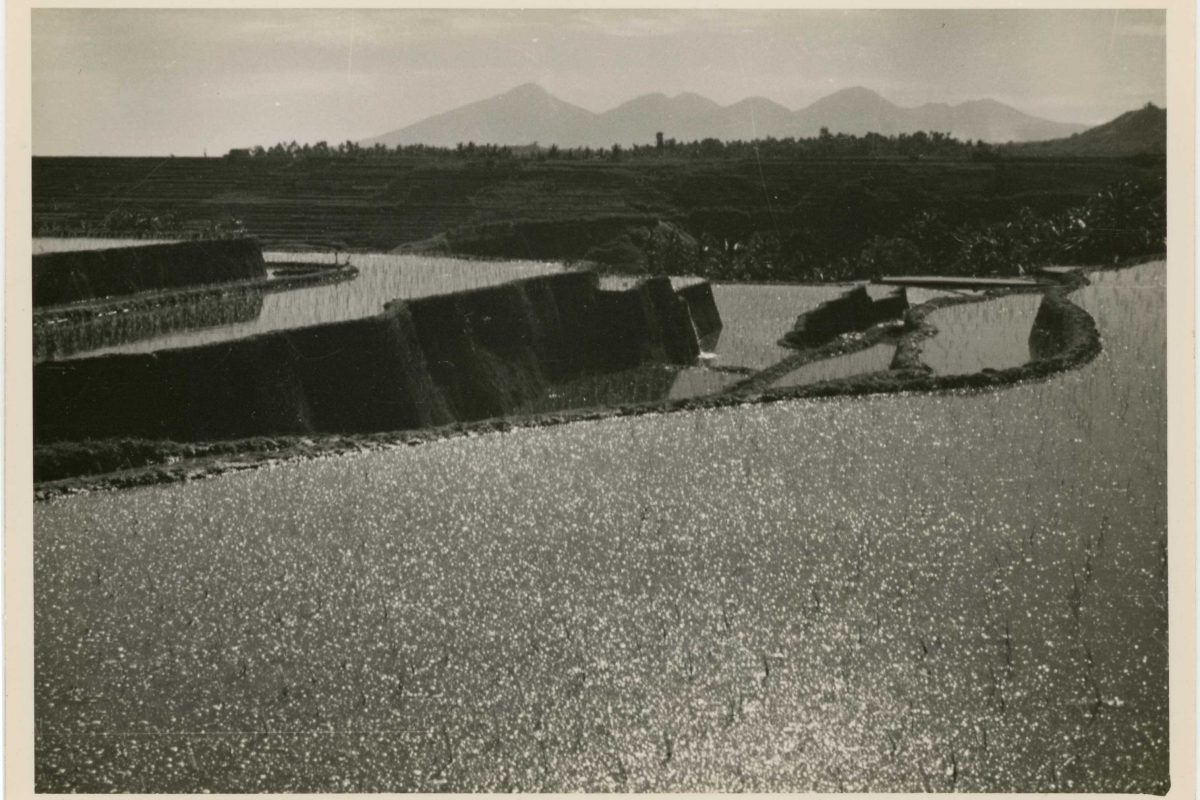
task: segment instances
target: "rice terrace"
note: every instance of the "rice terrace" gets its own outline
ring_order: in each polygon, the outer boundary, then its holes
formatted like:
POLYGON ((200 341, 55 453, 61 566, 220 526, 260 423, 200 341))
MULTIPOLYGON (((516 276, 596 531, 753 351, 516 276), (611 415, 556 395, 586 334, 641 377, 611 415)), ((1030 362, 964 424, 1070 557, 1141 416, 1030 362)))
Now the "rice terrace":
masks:
MULTIPOLYGON (((33 175, 34 779, 37 792, 566 792, 1166 792, 1171 788, 1168 677, 1166 122, 1163 11, 603 12, 42 10, 34 11, 35 125, 33 175), (260 119, 240 112, 235 90, 206 116, 97 130, 84 147, 63 109, 88 100, 73 65, 104 64, 118 76, 170 50, 182 79, 218 87, 226 69, 263 70, 260 119), (861 86, 826 92, 767 66, 722 67, 734 27, 746 47, 819 69, 780 43, 786 31, 861 52, 897 48, 882 64, 901 64, 928 97, 895 102, 861 86), (351 110, 337 97, 375 85, 348 72, 341 23, 354 26, 353 68, 367 76, 437 69, 448 98, 439 106, 407 77, 409 108, 351 110), (953 76, 923 55, 948 25, 968 48, 984 40, 1027 67, 1024 81, 981 68, 953 76), (323 84, 281 48, 250 55, 247 43, 276 36, 303 44, 332 81, 326 113, 288 110, 323 84), (1122 106, 1092 84, 1107 63, 1090 57, 1094 32, 1124 55, 1122 106), (1077 57, 1078 73, 1053 69, 1014 42, 1049 36, 1077 57), (541 82, 487 41, 533 41, 541 82), (433 44, 506 75, 499 91, 433 44), (604 82, 646 93, 607 105, 586 92, 604 82), (715 100, 685 82, 705 63, 715 100), (620 59, 618 69, 581 54, 591 44, 620 59), (1057 113, 1043 99, 1071 95, 1073 106, 1057 113)), ((152 102, 159 88, 138 81, 121 103, 152 102)), ((866 67, 832 62, 828 80, 866 67)))

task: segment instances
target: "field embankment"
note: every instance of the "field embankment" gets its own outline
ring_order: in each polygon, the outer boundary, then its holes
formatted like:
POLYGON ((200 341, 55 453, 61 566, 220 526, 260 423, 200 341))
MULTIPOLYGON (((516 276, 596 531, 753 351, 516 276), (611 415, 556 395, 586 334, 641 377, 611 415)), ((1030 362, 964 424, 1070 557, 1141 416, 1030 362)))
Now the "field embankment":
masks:
POLYGON ((268 294, 353 280, 358 274, 357 268, 349 265, 275 264, 261 277, 137 292, 74 302, 69 304, 35 307, 33 314, 34 361, 68 358, 76 354, 100 354, 93 352, 162 339, 170 335, 223 328, 228 329, 260 319, 268 294))
POLYGON ((150 291, 191 287, 208 284, 266 278, 266 269, 259 244, 252 239, 230 239, 45 253, 33 256, 32 267, 33 303, 35 307, 58 305, 117 295, 129 295, 150 291))
MULTIPOLYGON (((698 333, 687 300, 676 295, 667 277, 645 279, 626 289, 606 292, 593 272, 565 272, 474 290, 389 303, 380 314, 363 319, 277 331, 237 340, 145 354, 114 354, 37 364, 34 376, 34 430, 39 444, 104 437, 137 437, 191 441, 264 435, 360 432, 419 428, 504 416, 543 393, 552 383, 583 374, 625 369, 647 362, 688 365, 699 355, 698 333)), ((703 291, 691 289, 694 305, 703 311, 703 291)))
POLYGON ((877 300, 871 297, 864 286, 860 286, 799 316, 792 330, 783 336, 781 344, 801 348, 822 344, 843 333, 865 330, 885 320, 901 318, 908 308, 907 292, 900 288, 877 300))
MULTIPOLYGON (((465 390, 466 383, 452 384, 448 394, 462 404, 456 409, 444 403, 443 382, 453 381, 453 369, 430 381, 428 399, 441 398, 440 408, 462 415, 465 410, 488 417, 467 422, 455 421, 407 430, 381 426, 378 433, 314 434, 315 428, 273 436, 215 441, 178 442, 138 433, 113 433, 108 441, 46 441, 35 451, 35 477, 42 497, 88 486, 115 488, 168 482, 253 468, 261 464, 350 451, 384 449, 452 437, 621 416, 633 416, 691 409, 731 407, 793 399, 992 388, 1042 378, 1085 364, 1101 351, 1095 321, 1066 296, 1087 282, 1078 272, 1061 275, 1064 284, 1046 293, 1038 323, 1030 334, 1032 361, 1015 368, 958 375, 933 375, 920 359, 921 343, 936 332, 926 318, 939 308, 962 303, 987 302, 988 297, 940 298, 909 309, 903 326, 878 324, 853 337, 839 337, 816 347, 805 348, 723 391, 708 396, 563 409, 551 413, 489 412, 465 390), (890 370, 793 386, 782 385, 778 380, 798 368, 894 341, 898 346, 890 370)), ((520 399, 519 392, 512 391, 493 400, 493 409, 520 399)), ((691 298, 705 295, 703 283, 691 287, 691 298)), ((616 366, 610 357, 596 363, 608 369, 616 366)), ((587 325, 576 329, 579 336, 587 336, 587 325)), ((644 297, 638 301, 644 309, 651 304, 644 297)), ((554 374, 562 377, 570 371, 561 369, 554 374)), ((608 343, 606 332, 599 339, 608 343)))
POLYGON ((34 316, 34 356, 35 362, 161 336, 167 333, 219 325, 230 325, 255 319, 261 313, 265 293, 258 288, 240 287, 231 289, 211 288, 187 293, 167 293, 157 296, 158 303, 140 297, 141 302, 103 304, 93 309, 49 309, 34 316))

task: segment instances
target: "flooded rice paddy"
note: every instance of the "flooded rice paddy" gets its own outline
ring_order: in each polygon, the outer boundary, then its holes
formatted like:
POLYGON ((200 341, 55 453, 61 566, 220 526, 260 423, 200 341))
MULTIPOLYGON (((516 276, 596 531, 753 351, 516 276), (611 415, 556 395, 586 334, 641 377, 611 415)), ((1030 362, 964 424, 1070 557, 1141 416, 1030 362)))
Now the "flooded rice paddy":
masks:
POLYGON ((847 290, 846 286, 826 285, 713 284, 713 291, 723 326, 716 344, 706 343, 706 348, 716 354, 715 365, 763 369, 794 353, 791 349, 779 346, 777 341, 792 328, 798 316, 824 302, 835 298, 847 290))
POLYGON ((609 409, 620 406, 696 398, 716 393, 740 381, 743 376, 699 367, 682 367, 658 364, 647 364, 631 369, 585 376, 552 386, 546 393, 526 404, 516 412, 517 416, 548 414, 571 409, 609 409))
MULTIPOLYGON (((171 333, 124 344, 75 353, 71 357, 88 357, 112 353, 144 353, 238 339, 272 331, 357 319, 382 313, 385 302, 398 299, 409 299, 494 285, 562 270, 562 265, 551 262, 515 261, 476 261, 408 255, 361 254, 350 259, 360 273, 353 280, 265 294, 260 314, 250 321, 171 333)), ((330 254, 265 253, 267 264, 282 262, 331 264, 330 254)))
POLYGON ((922 360, 937 374, 949 375, 975 373, 987 368, 999 370, 1023 365, 1031 360, 1029 340, 1035 317, 1042 298, 1042 294, 1014 294, 980 302, 951 306, 936 310, 926 319, 937 328, 937 334, 922 343, 922 360))
POLYGON ((174 243, 179 240, 161 239, 156 239, 81 237, 35 237, 32 241, 32 253, 35 255, 47 253, 81 250, 88 250, 107 249, 117 247, 124 247, 174 243))
POLYGON ((895 354, 896 347, 892 344, 880 343, 866 349, 806 364, 786 374, 771 384, 772 388, 801 386, 875 372, 888 370, 895 354))
MULTIPOLYGON (((713 284, 713 292, 722 319, 723 327, 716 342, 706 342, 706 348, 715 354, 714 365, 726 367, 742 367, 756 370, 768 367, 795 353, 792 349, 780 346, 778 342, 795 324, 798 316, 852 289, 856 284, 801 285, 797 284, 713 284)), ((908 289, 910 305, 916 305, 951 293, 933 290, 908 289)), ((892 291, 893 287, 866 283, 868 294, 874 299, 880 299, 892 291)))
POLYGON ((284 465, 195 483, 71 498, 35 505, 36 779, 39 791, 715 790, 1040 791, 1164 792, 1168 785, 1164 264, 1105 274, 1074 296, 1098 321, 1105 351, 1081 369, 1000 391, 805 401, 624 418, 447 440, 412 448, 284 465))

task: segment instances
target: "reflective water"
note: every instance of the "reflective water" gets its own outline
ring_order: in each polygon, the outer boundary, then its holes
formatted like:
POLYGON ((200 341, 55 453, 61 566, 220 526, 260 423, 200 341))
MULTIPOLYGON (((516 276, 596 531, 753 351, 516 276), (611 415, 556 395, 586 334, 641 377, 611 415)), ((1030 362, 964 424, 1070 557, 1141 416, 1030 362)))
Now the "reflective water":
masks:
POLYGON ((34 255, 45 253, 98 249, 107 249, 117 247, 140 246, 173 243, 177 240, 159 239, 129 239, 85 237, 37 237, 32 240, 32 251, 34 255))
POLYGON ((527 404, 517 411, 518 415, 551 413, 571 409, 610 408, 628 405, 694 398, 715 393, 741 380, 744 376, 698 367, 682 367, 654 364, 649 364, 632 369, 582 377, 550 388, 545 395, 527 404))
MULTIPOLYGON (((620 290, 632 288, 647 278, 647 275, 601 275, 600 280, 600 287, 605 290, 620 290)), ((698 283, 702 283, 705 279, 693 276, 670 276, 670 281, 673 289, 677 290, 698 283)))
MULTIPOLYGON (((793 328, 798 316, 825 302, 836 298, 860 284, 797 285, 747 284, 713 284, 714 295, 724 326, 717 338, 705 341, 705 349, 714 352, 717 356, 713 363, 720 366, 764 369, 793 354, 794 350, 779 346, 777 341, 793 328)), ((909 289, 908 294, 910 305, 915 305, 937 296, 944 296, 945 292, 909 289)), ((880 299, 893 291, 893 287, 866 283, 868 294, 874 299, 880 299)))
POLYGON ((888 370, 896 350, 895 345, 881 343, 866 349, 835 357, 805 364, 780 378, 770 385, 777 388, 799 386, 874 372, 888 370))
POLYGON ((952 306, 935 311, 926 319, 938 328, 937 334, 922 343, 922 359, 935 373, 944 375, 976 373, 986 368, 998 370, 1022 365, 1030 361, 1029 339, 1035 317, 1042 298, 1041 294, 1019 294, 979 302, 952 306))
POLYGON ((39 791, 593 790, 1165 792, 1168 786, 1165 322, 1162 263, 1102 277, 1075 296, 1098 320, 1105 351, 1078 370, 998 391, 806 401, 634 417, 448 440, 417 447, 292 464, 187 484, 65 499, 34 506, 36 780, 39 791))
POLYGON ((679 371, 666 399, 679 400, 700 397, 716 393, 742 380, 745 376, 712 370, 701 367, 684 368, 679 371))
POLYGON ((763 369, 794 353, 791 349, 778 346, 777 341, 794 326, 798 315, 846 292, 847 287, 836 285, 811 286, 807 285, 714 284, 712 291, 724 326, 715 342, 705 341, 705 348, 718 356, 713 363, 720 366, 763 369))

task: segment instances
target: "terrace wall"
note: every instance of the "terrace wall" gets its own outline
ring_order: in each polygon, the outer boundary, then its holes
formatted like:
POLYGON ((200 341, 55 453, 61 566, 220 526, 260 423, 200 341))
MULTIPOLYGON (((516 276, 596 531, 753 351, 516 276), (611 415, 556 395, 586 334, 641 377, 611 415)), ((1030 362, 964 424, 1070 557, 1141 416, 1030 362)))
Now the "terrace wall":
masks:
POLYGON ((702 338, 722 330, 722 323, 716 303, 711 284, 707 281, 703 281, 684 286, 677 290, 677 295, 687 303, 698 335, 702 338))
POLYGON ((269 333, 241 340, 147 354, 106 356, 34 365, 34 436, 39 443, 109 437, 135 437, 192 441, 277 434, 401 430, 505 415, 544 393, 552 383, 575 376, 625 368, 645 362, 691 363, 700 352, 688 304, 675 295, 667 278, 652 278, 623 291, 601 291, 594 273, 575 272, 550 275, 470 291, 389 303, 380 315, 366 319, 269 333))
POLYGON ((266 277, 266 270, 259 244, 254 239, 235 239, 173 243, 91 250, 80 250, 34 255, 32 264, 33 306, 56 305, 108 296, 266 277))
POLYGON ((1096 336, 1095 322, 1086 311, 1069 301, 1063 291, 1052 291, 1044 295, 1034 320, 1029 339, 1031 362, 1042 362, 1057 359, 1077 360, 1080 353, 1090 351, 1095 345, 1091 340, 1096 336))

